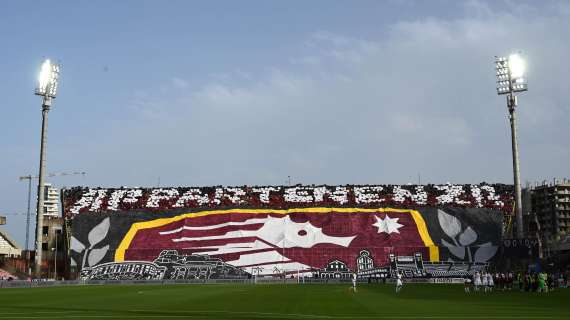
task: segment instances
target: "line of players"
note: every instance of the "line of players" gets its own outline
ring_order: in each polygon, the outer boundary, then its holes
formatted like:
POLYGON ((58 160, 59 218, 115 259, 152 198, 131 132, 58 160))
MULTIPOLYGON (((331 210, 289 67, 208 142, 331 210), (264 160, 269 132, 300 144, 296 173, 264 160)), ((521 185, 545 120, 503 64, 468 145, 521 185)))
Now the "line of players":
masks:
MULTIPOLYGON (((495 283, 499 283, 499 288, 504 290, 506 289, 510 290, 513 288, 513 284, 515 280, 515 275, 511 272, 506 274, 502 273, 498 273, 494 275, 486 272, 480 273, 477 271, 473 276, 473 281, 469 278, 465 278, 464 285, 465 283, 464 289, 466 293, 470 293, 472 287, 475 292, 483 290, 485 293, 492 292, 495 287, 495 283)), ((536 292, 549 292, 549 284, 546 283, 548 278, 546 273, 538 273, 535 277, 537 287, 536 292)), ((402 274, 398 272, 396 274, 395 288, 396 294, 400 292, 403 286, 402 274)), ((352 287, 349 288, 355 293, 357 292, 356 286, 357 282, 357 274, 352 272, 352 287)), ((523 290, 522 279, 518 279, 519 284, 521 288, 521 292, 523 290)), ((520 278, 520 274, 516 277, 520 278)), ((527 281, 525 278, 525 284, 527 281)), ((528 288, 525 290, 529 291, 528 288)))
MULTIPOLYGON (((477 292, 482 288, 484 292, 492 292, 496 284, 498 284, 498 288, 505 290, 506 289, 511 290, 515 282, 517 283, 521 291, 523 291, 523 285, 529 286, 526 284, 535 282, 536 289, 533 291, 542 292, 548 292, 549 285, 547 282, 548 276, 544 273, 539 273, 534 275, 534 278, 528 274, 524 280, 519 273, 516 277, 513 273, 501 274, 482 273, 476 272, 473 277, 473 281, 469 278, 465 278, 465 292, 469 294, 472 286, 475 292, 477 292)), ((529 291, 528 287, 525 291, 529 291)))
MULTIPOLYGON (((505 289, 512 289, 514 278, 513 273, 503 274, 496 274, 495 277, 490 273, 485 273, 487 272, 480 273, 477 271, 474 275, 472 281, 469 277, 465 279, 465 292, 468 293, 471 291, 471 287, 473 287, 474 291, 478 292, 482 290, 486 293, 488 292, 492 292, 495 286, 496 279, 500 284, 500 288, 505 289)), ((400 292, 403 286, 402 275, 398 272, 396 275, 395 289, 396 293, 400 292)), ((352 273, 352 291, 356 293, 357 275, 356 273, 352 273)))
MULTIPOLYGON (((396 293, 399 293, 401 290, 403 286, 402 273, 401 275, 398 271, 396 274, 396 280, 395 285, 396 285, 395 289, 396 293)), ((352 287, 350 288, 355 294, 357 291, 356 287, 357 281, 357 275, 356 273, 352 273, 352 287)))
POLYGON ((479 292, 482 288, 485 293, 492 292, 495 285, 495 282, 491 273, 480 273, 477 271, 474 275, 472 281, 469 277, 465 279, 465 285, 464 289, 466 293, 470 293, 472 285, 473 283, 473 288, 475 292, 479 292))

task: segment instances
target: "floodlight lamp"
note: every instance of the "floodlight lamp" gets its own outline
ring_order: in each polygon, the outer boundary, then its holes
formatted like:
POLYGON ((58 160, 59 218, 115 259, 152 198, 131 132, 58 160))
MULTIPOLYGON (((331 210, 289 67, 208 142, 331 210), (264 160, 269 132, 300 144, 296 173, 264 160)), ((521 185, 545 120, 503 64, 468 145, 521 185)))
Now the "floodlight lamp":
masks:
POLYGON ((49 59, 46 59, 43 63, 40 72, 38 80, 38 86, 36 90, 36 94, 47 97, 55 98, 57 91, 58 79, 60 70, 59 65, 51 63, 49 59))
POLYGON ((46 59, 42 65, 41 70, 39 76, 39 89, 44 91, 48 84, 49 80, 51 76, 51 63, 49 59, 46 59))
POLYGON ((519 78, 523 76, 525 71, 525 66, 524 61, 520 56, 519 54, 513 54, 509 56, 509 61, 508 63, 511 75, 513 79, 519 78))
POLYGON ((518 92, 527 91, 528 87, 524 76, 525 70, 525 63, 523 59, 520 55, 515 53, 507 57, 496 57, 495 63, 495 67, 497 75, 497 92, 499 95, 506 94, 510 94, 518 92))

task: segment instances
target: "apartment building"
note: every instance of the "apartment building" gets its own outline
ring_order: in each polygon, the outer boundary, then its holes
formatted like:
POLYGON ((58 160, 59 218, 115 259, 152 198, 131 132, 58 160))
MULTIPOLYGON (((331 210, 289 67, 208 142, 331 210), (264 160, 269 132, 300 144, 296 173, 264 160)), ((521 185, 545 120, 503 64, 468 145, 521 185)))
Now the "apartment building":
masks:
POLYGON ((535 222, 543 241, 550 242, 555 242, 563 240, 570 235, 570 180, 554 180, 551 184, 544 183, 533 187, 531 191, 531 213, 535 218, 535 222))

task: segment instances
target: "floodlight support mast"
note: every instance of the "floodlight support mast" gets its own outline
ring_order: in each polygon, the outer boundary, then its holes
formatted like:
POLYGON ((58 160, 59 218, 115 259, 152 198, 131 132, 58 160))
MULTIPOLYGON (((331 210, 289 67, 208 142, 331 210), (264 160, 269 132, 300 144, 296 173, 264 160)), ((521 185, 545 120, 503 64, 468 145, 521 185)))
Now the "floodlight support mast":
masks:
POLYGON ((41 134, 40 157, 40 161, 38 181, 38 196, 36 222, 35 272, 36 278, 41 278, 42 253, 43 233, 43 213, 45 194, 45 165, 46 161, 45 152, 47 140, 48 113, 51 107, 52 99, 50 96, 44 94, 42 104, 42 125, 41 134))
POLYGON ((520 167, 516 119, 517 97, 515 93, 527 91, 528 87, 524 75, 524 63, 518 54, 513 54, 508 57, 496 57, 497 85, 497 95, 506 95, 507 99, 507 106, 509 117, 511 133, 513 172, 515 195, 515 214, 517 230, 516 234, 517 238, 522 239, 524 235, 524 231, 522 209, 522 193, 520 179, 520 167))
POLYGON ((515 216, 517 224, 517 237, 521 240, 524 236, 522 210, 522 193, 520 179, 520 163, 518 147, 518 139, 516 121, 516 116, 517 98, 512 91, 507 95, 507 105, 509 113, 510 126, 511 130, 512 146, 513 172, 515 192, 515 216))
POLYGON ((48 113, 52 104, 52 100, 56 97, 59 73, 59 65, 51 63, 47 58, 42 65, 38 80, 39 80, 38 86, 35 91, 35 94, 42 97, 42 127, 41 134, 40 157, 38 184, 37 219, 36 223, 35 272, 36 277, 41 278, 42 274, 41 268, 42 264, 43 225, 45 189, 46 146, 47 142, 47 135, 48 113))

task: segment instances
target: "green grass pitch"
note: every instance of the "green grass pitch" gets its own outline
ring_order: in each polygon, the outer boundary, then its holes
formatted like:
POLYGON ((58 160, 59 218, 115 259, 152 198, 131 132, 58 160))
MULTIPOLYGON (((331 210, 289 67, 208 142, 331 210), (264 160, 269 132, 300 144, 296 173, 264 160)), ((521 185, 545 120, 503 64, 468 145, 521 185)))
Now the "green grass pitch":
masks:
POLYGON ((325 285, 269 284, 247 285, 207 284, 203 285, 147 285, 79 286, 19 289, 0 289, 0 319, 570 319, 570 289, 560 289, 547 294, 523 293, 516 291, 497 291, 490 294, 464 294, 462 285, 416 284, 405 285, 401 293, 395 294, 392 285, 359 285, 357 294, 350 292, 348 284, 331 284, 325 285))

